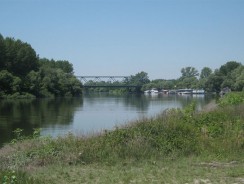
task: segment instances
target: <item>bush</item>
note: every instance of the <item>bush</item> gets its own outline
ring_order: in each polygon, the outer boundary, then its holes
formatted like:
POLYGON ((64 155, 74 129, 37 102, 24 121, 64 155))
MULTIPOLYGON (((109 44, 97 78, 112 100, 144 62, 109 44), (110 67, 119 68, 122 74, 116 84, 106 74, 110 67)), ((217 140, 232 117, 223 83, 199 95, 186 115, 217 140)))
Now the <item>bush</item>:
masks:
POLYGON ((221 98, 220 98, 218 103, 220 106, 233 105, 238 105, 236 104, 244 103, 244 92, 230 92, 232 93, 228 93, 221 98))

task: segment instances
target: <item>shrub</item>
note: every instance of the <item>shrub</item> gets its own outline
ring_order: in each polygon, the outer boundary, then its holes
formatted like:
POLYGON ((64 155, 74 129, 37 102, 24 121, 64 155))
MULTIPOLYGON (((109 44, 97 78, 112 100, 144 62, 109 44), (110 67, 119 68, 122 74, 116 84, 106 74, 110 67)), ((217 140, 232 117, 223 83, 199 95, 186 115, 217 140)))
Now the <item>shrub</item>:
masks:
POLYGON ((232 105, 236 105, 244 102, 244 92, 232 92, 230 93, 229 93, 225 95, 221 98, 219 100, 218 104, 221 106, 232 105))

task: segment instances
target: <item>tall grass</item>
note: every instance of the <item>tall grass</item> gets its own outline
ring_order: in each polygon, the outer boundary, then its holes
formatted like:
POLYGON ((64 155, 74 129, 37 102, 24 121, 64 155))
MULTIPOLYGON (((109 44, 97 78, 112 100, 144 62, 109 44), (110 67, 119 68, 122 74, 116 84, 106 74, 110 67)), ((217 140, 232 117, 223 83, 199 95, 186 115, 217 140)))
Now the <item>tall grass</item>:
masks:
POLYGON ((167 159, 174 159, 180 157, 185 157, 203 155, 209 155, 221 159, 228 158, 243 154, 244 148, 244 116, 243 111, 244 107, 243 103, 233 105, 226 103, 228 96, 221 99, 224 103, 220 101, 221 107, 209 112, 196 112, 194 102, 183 110, 179 109, 171 109, 166 111, 154 118, 147 118, 134 122, 122 127, 118 127, 114 130, 108 130, 96 135, 84 136, 79 137, 69 134, 67 136, 54 139, 47 137, 41 137, 35 136, 31 139, 17 141, 13 144, 6 146, 0 150, 0 170, 24 170, 28 172, 40 167, 58 164, 67 165, 84 165, 100 163, 108 165, 114 165, 123 162, 135 162, 148 160, 167 159))

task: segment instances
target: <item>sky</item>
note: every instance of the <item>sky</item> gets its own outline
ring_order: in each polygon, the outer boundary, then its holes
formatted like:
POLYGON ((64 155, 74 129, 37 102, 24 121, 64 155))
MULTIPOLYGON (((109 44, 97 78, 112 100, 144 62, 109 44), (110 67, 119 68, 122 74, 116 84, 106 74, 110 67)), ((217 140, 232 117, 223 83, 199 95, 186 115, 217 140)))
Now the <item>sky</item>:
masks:
POLYGON ((156 79, 175 79, 181 76, 181 69, 188 66, 194 67, 200 72, 203 67, 208 67, 214 70, 229 61, 244 63, 244 0, 0 0, 0 33, 5 37, 12 37, 28 43, 32 46, 40 58, 44 58, 59 60, 67 60, 73 64, 75 75, 81 76, 92 75, 106 75, 127 76, 134 75, 142 71, 146 72, 151 80, 156 79))

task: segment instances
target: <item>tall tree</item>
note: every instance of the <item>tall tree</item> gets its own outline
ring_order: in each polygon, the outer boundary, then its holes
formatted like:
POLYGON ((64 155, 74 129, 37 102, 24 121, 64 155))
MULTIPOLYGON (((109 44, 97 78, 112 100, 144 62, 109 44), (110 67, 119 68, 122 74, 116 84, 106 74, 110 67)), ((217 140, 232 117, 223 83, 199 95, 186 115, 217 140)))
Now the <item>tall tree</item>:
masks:
POLYGON ((135 75, 130 77, 129 82, 132 84, 136 85, 141 86, 150 82, 148 75, 146 72, 142 71, 143 72, 140 72, 135 75))
POLYGON ((199 74, 196 68, 192 67, 184 67, 186 68, 182 68, 181 71, 182 75, 179 79, 178 84, 177 86, 183 88, 196 88, 198 80, 197 77, 199 74))
POLYGON ((186 68, 182 68, 181 71, 182 75, 181 78, 184 78, 197 77, 199 74, 196 68, 192 67, 184 67, 186 68))
POLYGON ((224 79, 223 78, 220 74, 219 76, 219 72, 217 69, 214 73, 209 76, 205 84, 205 90, 211 92, 217 92, 217 93, 221 91, 221 84, 222 84, 224 79))
POLYGON ((203 89, 205 89, 206 85, 205 87, 207 81, 209 77, 213 72, 212 71, 209 67, 204 67, 201 71, 200 77, 198 83, 197 87, 203 89))
POLYGON ((240 64, 242 63, 239 63, 235 61, 230 61, 220 67, 219 71, 221 75, 226 76, 228 76, 232 71, 242 65, 240 64))
POLYGON ((140 72, 133 76, 133 75, 128 78, 125 82, 126 83, 130 83, 130 84, 138 86, 138 88, 134 89, 136 88, 130 89, 131 92, 135 92, 137 93, 141 92, 142 88, 142 86, 150 82, 148 75, 146 72, 142 71, 143 72, 140 72))
POLYGON ((212 73, 212 71, 209 67, 205 67, 201 70, 200 79, 205 79, 209 77, 212 73))
POLYGON ((6 63, 6 68, 9 72, 13 73, 18 76, 23 78, 26 75, 32 70, 35 70, 35 72, 38 68, 38 60, 36 53, 32 47, 29 44, 25 43, 24 43, 20 40, 15 41, 15 40, 11 38, 7 38, 5 39, 6 57, 5 59, 6 63))

